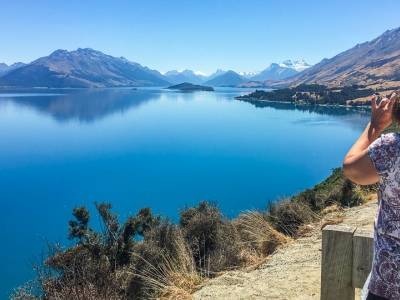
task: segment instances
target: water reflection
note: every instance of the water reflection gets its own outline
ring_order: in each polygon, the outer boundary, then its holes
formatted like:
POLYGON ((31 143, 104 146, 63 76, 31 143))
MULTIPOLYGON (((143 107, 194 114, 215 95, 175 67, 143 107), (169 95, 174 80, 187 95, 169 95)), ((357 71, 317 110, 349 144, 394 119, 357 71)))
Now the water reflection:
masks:
POLYGON ((74 90, 53 90, 36 92, 31 90, 21 90, 10 93, 9 91, 0 93, 0 103, 8 101, 20 106, 27 106, 40 112, 50 115, 59 122, 65 122, 71 120, 78 120, 79 122, 90 123, 94 121, 116 113, 123 113, 128 110, 133 108, 137 108, 149 101, 157 101, 162 94, 158 91, 123 89, 76 89, 74 90))
POLYGON ((332 115, 337 116, 346 115, 350 113, 355 113, 363 115, 369 115, 371 111, 370 108, 358 107, 321 106, 319 105, 298 105, 291 103, 268 102, 264 101, 253 101, 239 100, 241 101, 249 103, 253 105, 258 108, 262 108, 267 107, 272 108, 278 110, 296 110, 305 112, 316 113, 324 115, 332 115))
POLYGON ((359 129, 364 128, 369 119, 371 112, 371 108, 361 107, 323 106, 313 105, 298 105, 290 103, 269 102, 261 101, 253 101, 239 100, 251 104, 258 108, 268 108, 278 110, 286 110, 299 111, 310 115, 314 113, 325 116, 332 116, 332 119, 328 119, 321 117, 320 119, 313 117, 307 117, 291 121, 295 125, 303 125, 308 126, 315 125, 319 126, 324 125, 330 126, 336 122, 341 121, 349 124, 349 126, 359 129))
MULTIPOLYGON (((210 96, 210 92, 196 93, 186 93, 161 89, 141 89, 133 90, 129 88, 117 88, 115 89, 60 89, 38 90, 0 90, 0 104, 10 102, 18 106, 29 107, 41 113, 50 115, 56 120, 60 122, 64 122, 72 120, 77 120, 84 123, 90 123, 116 113, 123 113, 128 110, 138 108, 144 104, 151 101, 157 101, 168 98, 173 94, 176 101, 192 101, 201 100, 210 96)), ((354 118, 357 114, 360 118, 369 116, 371 110, 367 108, 312 106, 298 105, 287 103, 278 103, 254 101, 243 101, 249 103, 258 108, 271 108, 277 110, 295 110, 310 114, 314 113, 322 115, 329 115, 341 118, 352 115, 351 122, 354 122, 354 118)), ((217 100, 234 101, 234 96, 249 92, 235 89, 225 89, 221 88, 216 90, 212 97, 217 100)), ((298 125, 310 125, 307 117, 303 120, 297 120, 298 125)))

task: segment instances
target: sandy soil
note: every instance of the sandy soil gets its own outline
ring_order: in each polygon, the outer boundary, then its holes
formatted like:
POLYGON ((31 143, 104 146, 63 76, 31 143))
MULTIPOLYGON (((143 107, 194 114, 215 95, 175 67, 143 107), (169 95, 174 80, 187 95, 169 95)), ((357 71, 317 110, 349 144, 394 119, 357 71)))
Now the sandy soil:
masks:
MULTIPOLYGON (((373 220, 375 216, 377 208, 377 201, 375 197, 370 202, 362 206, 343 210, 326 215, 321 223, 317 224, 313 224, 312 230, 307 237, 300 238, 293 243, 285 246, 277 251, 269 257, 267 261, 256 269, 251 271, 236 271, 228 272, 221 276, 210 281, 194 294, 192 299, 197 300, 201 299, 206 300, 210 299, 217 300, 230 299, 245 300, 268 299, 291 300, 305 300, 320 299, 321 236, 321 225, 324 220, 331 219, 340 219, 344 218, 338 225, 351 226, 361 228, 368 228, 373 230, 373 220)), ((358 299, 360 294, 360 290, 356 290, 356 299, 358 299)))

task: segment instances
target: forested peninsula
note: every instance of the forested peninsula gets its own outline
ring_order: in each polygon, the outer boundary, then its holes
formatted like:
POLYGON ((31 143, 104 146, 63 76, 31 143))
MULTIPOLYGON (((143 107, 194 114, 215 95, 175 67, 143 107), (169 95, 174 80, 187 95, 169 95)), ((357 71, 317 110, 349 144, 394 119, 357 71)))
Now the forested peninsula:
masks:
POLYGON ((278 102, 299 104, 318 105, 340 105, 363 106, 371 106, 371 100, 359 100, 359 99, 368 97, 375 93, 381 93, 384 97, 390 90, 382 90, 380 91, 360 85, 356 85, 332 88, 319 84, 301 84, 294 87, 275 90, 270 91, 258 90, 247 95, 235 97, 235 99, 249 102, 260 101, 278 102))

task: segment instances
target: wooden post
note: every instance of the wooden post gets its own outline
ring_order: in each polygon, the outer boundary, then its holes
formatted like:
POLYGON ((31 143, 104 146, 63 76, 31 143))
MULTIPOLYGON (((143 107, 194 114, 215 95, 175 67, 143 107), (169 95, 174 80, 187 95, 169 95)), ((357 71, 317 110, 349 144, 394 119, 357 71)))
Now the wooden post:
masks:
POLYGON ((371 270, 372 261, 373 257, 373 231, 364 229, 357 229, 354 234, 353 239, 353 266, 352 283, 353 287, 358 288, 362 288, 371 270))
POLYGON ((322 254, 321 277, 321 300, 329 300, 333 299, 348 300, 354 300, 355 296, 355 290, 352 284, 352 275, 353 253, 352 245, 353 243, 353 235, 356 229, 352 227, 339 226, 333 225, 327 225, 322 232, 322 254))

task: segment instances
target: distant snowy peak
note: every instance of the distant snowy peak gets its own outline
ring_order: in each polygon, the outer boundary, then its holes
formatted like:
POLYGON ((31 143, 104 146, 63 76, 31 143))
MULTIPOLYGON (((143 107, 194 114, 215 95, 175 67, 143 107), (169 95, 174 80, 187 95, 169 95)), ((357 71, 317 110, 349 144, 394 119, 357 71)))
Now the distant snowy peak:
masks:
POLYGON ((285 78, 291 76, 308 68, 312 66, 303 60, 297 61, 287 60, 281 63, 271 63, 271 65, 262 71, 244 72, 239 72, 240 75, 248 79, 256 81, 260 81, 268 79, 272 79, 277 80, 285 78))
POLYGON ((287 68, 290 68, 295 70, 299 72, 300 72, 312 66, 310 65, 303 60, 297 61, 287 60, 279 64, 279 66, 287 68))
POLYGON ((207 75, 207 74, 201 71, 195 71, 194 74, 199 76, 203 76, 206 77, 207 75))
POLYGON ((251 72, 239 72, 237 73, 246 78, 250 78, 257 75, 261 73, 260 71, 255 71, 251 72))
POLYGON ((278 80, 281 80, 293 76, 302 71, 310 67, 304 60, 298 61, 287 60, 281 63, 271 63, 271 65, 262 71, 257 74, 248 78, 252 81, 278 80))

